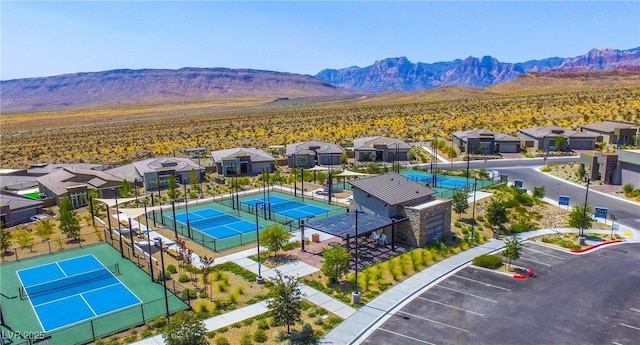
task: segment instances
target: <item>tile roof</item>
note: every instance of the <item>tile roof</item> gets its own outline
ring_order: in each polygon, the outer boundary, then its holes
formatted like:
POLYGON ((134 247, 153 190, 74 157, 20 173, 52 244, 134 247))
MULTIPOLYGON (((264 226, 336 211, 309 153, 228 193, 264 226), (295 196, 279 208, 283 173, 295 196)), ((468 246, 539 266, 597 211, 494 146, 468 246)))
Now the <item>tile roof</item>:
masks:
POLYGON ((341 154, 345 151, 338 145, 333 143, 329 143, 317 141, 308 141, 306 142, 288 144, 286 147, 286 154, 287 156, 295 154, 312 154, 316 153, 329 154, 333 153, 336 154, 341 154), (316 149, 312 151, 311 147, 319 147, 316 149))
POLYGON ((196 170, 197 171, 203 169, 199 165, 188 158, 174 157, 160 157, 158 158, 150 158, 145 160, 139 161, 134 163, 136 169, 142 176, 146 173, 157 171, 157 170, 166 166, 164 165, 172 164, 171 168, 177 172, 188 172, 192 170, 196 170))
POLYGON ((539 138, 550 136, 554 137, 558 135, 569 138, 591 138, 595 139, 597 137, 595 135, 578 131, 567 129, 557 126, 543 126, 541 127, 522 129, 518 132, 526 134, 532 137, 539 138))
POLYGON ((82 169, 62 168, 51 173, 38 177, 37 181, 57 195, 64 195, 69 187, 85 184, 94 189, 98 189, 108 183, 113 182, 119 183, 123 180, 116 176, 101 171, 82 169))
POLYGON ((481 138, 487 135, 492 135, 495 141, 515 141, 519 142, 521 139, 505 134, 482 129, 473 130, 461 131, 453 133, 453 137, 454 136, 461 139, 474 138, 481 138))
POLYGON ((349 182, 353 187, 357 188, 390 205, 402 205, 404 206, 430 199, 436 192, 432 189, 409 179, 397 173, 388 173, 371 177, 365 177, 349 182))
POLYGON ((625 122, 611 121, 600 121, 602 122, 597 122, 581 126, 581 128, 596 131, 608 133, 612 133, 616 129, 620 128, 621 129, 635 128, 639 128, 640 124, 629 123, 625 122))
POLYGON ((249 155, 252 162, 275 162, 275 158, 264 151, 260 149, 246 148, 234 148, 228 149, 215 151, 211 152, 214 162, 219 163, 224 159, 230 157, 236 157, 240 153, 244 154, 249 155))
POLYGON ((38 207, 42 207, 43 203, 42 201, 32 199, 18 194, 3 190, 0 190, 0 205, 9 205, 9 209, 13 211, 28 208, 38 207))
POLYGON ((354 150, 360 150, 373 149, 375 144, 381 143, 387 146, 388 149, 395 149, 397 143, 397 148, 405 149, 409 149, 412 147, 402 140, 380 136, 374 137, 367 137, 354 139, 354 150))

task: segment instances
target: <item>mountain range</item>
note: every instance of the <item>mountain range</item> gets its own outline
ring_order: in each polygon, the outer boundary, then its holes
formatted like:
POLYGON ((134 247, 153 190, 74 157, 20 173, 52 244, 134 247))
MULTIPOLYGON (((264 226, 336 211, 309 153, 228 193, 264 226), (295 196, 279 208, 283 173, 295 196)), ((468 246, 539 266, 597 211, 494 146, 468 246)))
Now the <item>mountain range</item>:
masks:
POLYGON ((289 73, 244 69, 211 68, 153 69, 131 70, 124 69, 98 72, 78 73, 39 78, 29 78, 0 81, 1 92, 0 105, 3 113, 103 107, 124 105, 191 101, 249 96, 280 99, 319 96, 338 96, 353 93, 379 93, 397 91, 419 91, 445 86, 460 86, 480 88, 511 81, 529 72, 604 70, 640 67, 640 47, 627 50, 605 49, 593 49, 584 55, 568 58, 555 57, 518 63, 504 63, 490 56, 478 58, 472 57, 447 62, 425 63, 413 63, 404 57, 384 59, 366 67, 350 67, 342 69, 326 69, 313 76, 289 73))

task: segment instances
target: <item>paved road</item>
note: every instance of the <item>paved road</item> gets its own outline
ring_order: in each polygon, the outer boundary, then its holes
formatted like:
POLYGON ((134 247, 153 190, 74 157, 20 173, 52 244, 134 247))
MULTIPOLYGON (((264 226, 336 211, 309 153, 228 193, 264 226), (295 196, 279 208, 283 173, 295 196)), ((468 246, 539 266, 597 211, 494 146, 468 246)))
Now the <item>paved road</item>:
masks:
POLYGON ((534 278, 521 281, 516 280, 511 277, 471 267, 467 267, 435 285, 395 312, 363 341, 364 344, 430 344, 434 345, 475 344, 612 344, 627 345, 636 344, 640 336, 640 298, 636 291, 640 283, 640 272, 629 268, 640 265, 640 244, 623 244, 601 249, 585 255, 574 255, 528 242, 517 265, 535 267, 537 273, 534 278))

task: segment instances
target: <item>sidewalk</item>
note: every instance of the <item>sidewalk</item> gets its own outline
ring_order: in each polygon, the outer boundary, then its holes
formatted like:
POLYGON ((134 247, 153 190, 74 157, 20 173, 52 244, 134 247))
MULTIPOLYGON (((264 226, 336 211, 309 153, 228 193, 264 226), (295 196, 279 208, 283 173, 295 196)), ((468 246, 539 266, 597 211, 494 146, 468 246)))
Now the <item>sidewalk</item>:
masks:
POLYGON ((447 159, 439 155, 434 154, 433 150, 428 146, 421 146, 421 148, 429 153, 430 155, 435 156, 438 161, 442 163, 451 163, 447 159))

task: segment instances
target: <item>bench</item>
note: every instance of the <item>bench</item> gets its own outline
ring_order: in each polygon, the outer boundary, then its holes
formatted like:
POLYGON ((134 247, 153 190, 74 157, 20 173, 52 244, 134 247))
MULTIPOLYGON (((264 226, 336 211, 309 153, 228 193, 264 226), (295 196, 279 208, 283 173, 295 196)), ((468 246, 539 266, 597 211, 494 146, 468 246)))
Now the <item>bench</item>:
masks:
POLYGON ((183 258, 182 254, 175 250, 176 249, 171 248, 167 250, 167 252, 168 254, 173 257, 177 260, 182 260, 183 258))

